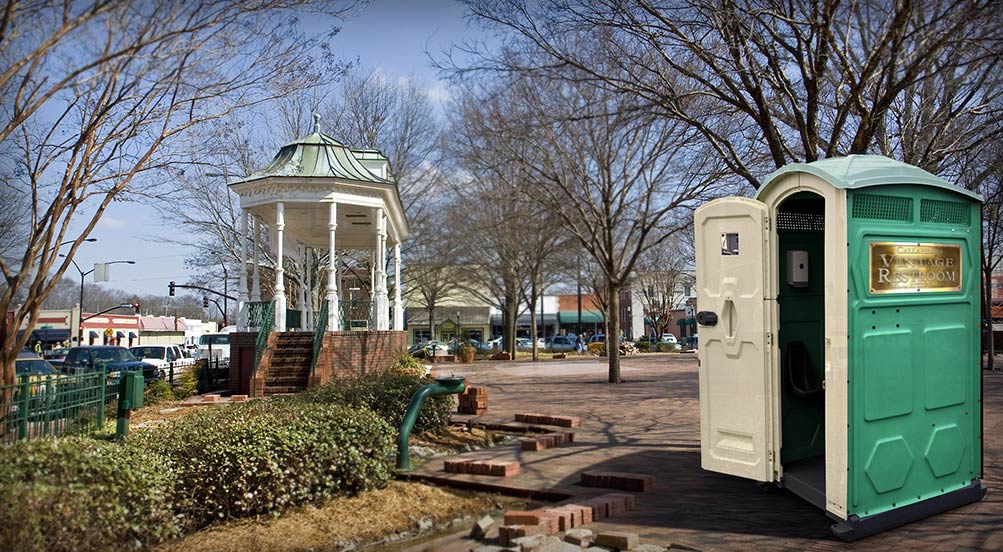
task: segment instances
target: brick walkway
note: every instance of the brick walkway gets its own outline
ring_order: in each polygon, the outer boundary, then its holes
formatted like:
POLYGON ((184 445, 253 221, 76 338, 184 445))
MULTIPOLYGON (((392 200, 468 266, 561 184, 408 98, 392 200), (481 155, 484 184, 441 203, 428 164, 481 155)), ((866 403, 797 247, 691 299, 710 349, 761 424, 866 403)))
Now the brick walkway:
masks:
MULTIPOLYGON (((467 377, 470 384, 489 388, 490 404, 488 413, 475 419, 486 422, 511 422, 518 411, 578 416, 583 420, 572 444, 540 451, 522 451, 518 443, 451 457, 521 461, 522 473, 514 479, 444 473, 442 459, 434 459, 416 469, 416 475, 442 481, 496 484, 517 492, 547 492, 552 500, 563 496, 592 497, 609 491, 577 485, 583 470, 645 473, 657 477, 652 492, 637 494, 635 510, 589 527, 592 531, 615 530, 639 533, 642 543, 683 545, 700 550, 865 550, 911 549, 920 550, 1003 550, 1003 373, 984 374, 985 425, 984 473, 989 492, 983 501, 847 545, 829 534, 830 521, 822 511, 786 491, 763 491, 752 481, 704 471, 700 468, 697 364, 694 356, 665 354, 626 358, 623 363, 623 384, 614 387, 606 383, 606 367, 602 359, 573 359, 538 363, 486 362, 435 368, 445 376, 450 370, 467 377)), ((458 534, 412 547, 416 550, 468 551, 475 543, 458 534)))

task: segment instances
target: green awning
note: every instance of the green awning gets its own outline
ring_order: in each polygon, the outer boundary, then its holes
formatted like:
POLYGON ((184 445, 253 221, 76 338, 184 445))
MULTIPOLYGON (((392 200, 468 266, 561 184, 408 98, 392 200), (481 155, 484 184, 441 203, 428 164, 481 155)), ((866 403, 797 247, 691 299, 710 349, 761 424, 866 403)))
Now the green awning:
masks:
MULTIPOLYGON (((601 311, 595 310, 589 310, 583 309, 581 312, 581 322, 584 324, 599 324, 603 323, 604 319, 601 311)), ((578 313, 577 309, 572 311, 560 311, 559 316, 560 323, 563 325, 570 324, 578 324, 578 313)))

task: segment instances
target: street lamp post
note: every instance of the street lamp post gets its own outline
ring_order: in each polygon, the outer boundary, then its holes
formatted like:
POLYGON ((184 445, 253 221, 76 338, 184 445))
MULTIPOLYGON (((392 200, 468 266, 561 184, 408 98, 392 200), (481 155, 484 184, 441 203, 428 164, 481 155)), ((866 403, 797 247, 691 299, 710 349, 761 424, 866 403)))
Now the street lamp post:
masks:
MULTIPOLYGON (((74 259, 70 258, 72 264, 77 269, 80 277, 79 305, 81 320, 83 316, 83 306, 84 288, 85 276, 92 273, 95 269, 83 271, 75 261, 74 259)), ((135 261, 129 260, 118 260, 104 263, 97 263, 94 265, 101 264, 107 265, 114 264, 135 264, 135 261)), ((77 345, 80 345, 82 341, 82 321, 78 326, 77 345)), ((64 253, 59 255, 65 257, 64 253)))

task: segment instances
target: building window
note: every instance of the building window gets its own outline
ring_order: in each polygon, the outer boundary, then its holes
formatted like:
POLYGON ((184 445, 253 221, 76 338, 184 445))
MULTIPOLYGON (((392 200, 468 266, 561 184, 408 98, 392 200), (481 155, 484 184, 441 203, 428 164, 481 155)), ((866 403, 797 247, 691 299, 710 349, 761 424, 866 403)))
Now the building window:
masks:
POLYGON ((449 332, 442 332, 441 335, 441 340, 446 341, 447 341, 451 340, 455 338, 456 333, 451 331, 449 332))
POLYGON ((417 329, 413 331, 414 343, 420 343, 428 341, 431 339, 431 335, 430 330, 426 329, 417 329))
POLYGON ((472 340, 483 341, 483 329, 479 328, 469 329, 464 331, 465 337, 472 340))

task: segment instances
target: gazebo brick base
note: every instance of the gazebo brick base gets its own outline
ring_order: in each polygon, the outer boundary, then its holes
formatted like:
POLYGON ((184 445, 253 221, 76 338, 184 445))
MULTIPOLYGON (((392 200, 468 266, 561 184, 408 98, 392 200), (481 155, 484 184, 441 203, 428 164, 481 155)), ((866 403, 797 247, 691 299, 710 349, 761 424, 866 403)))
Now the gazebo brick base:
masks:
POLYGON ((310 381, 310 386, 321 385, 335 376, 357 376, 386 369, 401 355, 407 351, 407 333, 403 331, 339 331, 326 333, 319 355, 315 372, 310 381))
MULTIPOLYGON (((398 357, 406 352, 407 333, 403 331, 340 331, 326 333, 319 355, 315 373, 310 377, 308 385, 311 387, 322 384, 336 376, 356 376, 387 369, 398 357)), ((258 333, 250 332, 234 332, 230 336, 231 357, 229 375, 231 389, 242 394, 250 394, 250 381, 253 368, 255 343, 258 333)), ((269 341, 270 345, 274 342, 274 334, 269 341)), ((262 389, 264 385, 257 385, 258 389, 262 389)), ((261 361, 266 361, 267 353, 261 361)))

